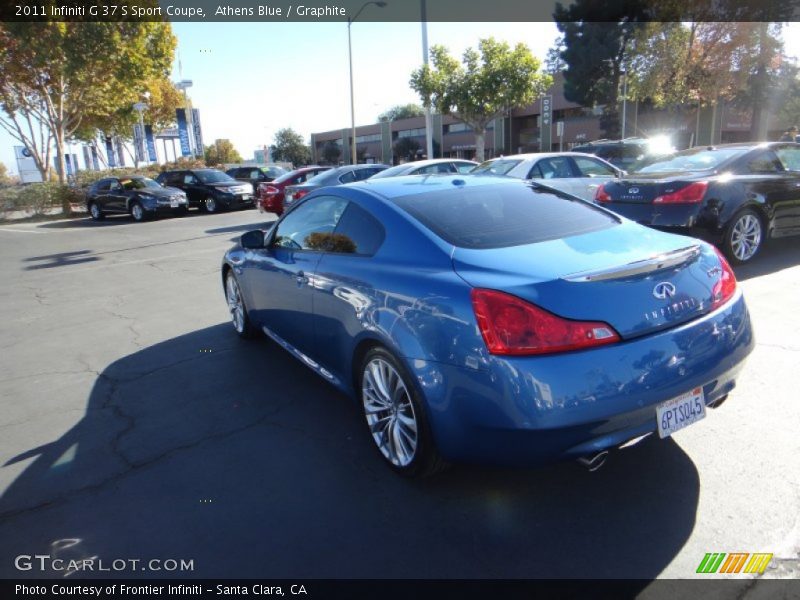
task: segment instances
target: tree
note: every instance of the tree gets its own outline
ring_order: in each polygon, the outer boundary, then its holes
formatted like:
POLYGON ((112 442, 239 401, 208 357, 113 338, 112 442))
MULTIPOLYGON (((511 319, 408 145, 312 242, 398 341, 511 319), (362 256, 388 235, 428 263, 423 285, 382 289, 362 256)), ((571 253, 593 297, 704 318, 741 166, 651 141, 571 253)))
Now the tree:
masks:
POLYGON ((294 167, 308 164, 311 159, 311 152, 310 147, 305 144, 302 135, 289 128, 284 128, 277 131, 274 137, 274 143, 270 147, 270 153, 274 161, 290 162, 294 167))
POLYGON ((417 104, 411 103, 403 105, 397 105, 392 107, 379 115, 378 120, 380 122, 391 122, 397 120, 415 117, 424 116, 424 108, 417 104))
MULTIPOLYGON (((0 102, 7 116, 0 118, 0 125, 29 149, 44 178, 48 173, 50 138, 54 142, 60 182, 65 183, 66 171, 64 145, 78 130, 85 116, 111 115, 139 100, 149 81, 169 75, 176 42, 169 24, 161 22, 10 22, 0 23, 0 102), (40 130, 37 143, 33 143, 34 127, 37 123, 40 130)), ((70 210, 69 203, 65 201, 62 207, 67 214, 70 210)), ((144 4, 156 6, 154 0, 146 0, 144 4)))
POLYGON ((336 141, 329 140, 324 145, 322 149, 322 157, 323 161, 329 164, 338 165, 342 152, 340 145, 335 142, 336 141))
POLYGON ((435 107, 440 113, 452 115, 472 128, 475 132, 477 161, 484 161, 485 136, 486 128, 491 121, 512 109, 526 105, 545 92, 552 84, 552 76, 539 72, 540 61, 534 57, 527 46, 518 43, 513 51, 507 43, 489 38, 480 40, 478 50, 470 48, 464 52, 461 63, 454 59, 443 46, 432 46, 431 51, 431 65, 424 65, 412 73, 410 85, 419 94, 423 104, 435 107))
POLYGON ((229 139, 217 139, 212 145, 206 146, 204 154, 206 165, 211 167, 228 163, 238 163, 242 162, 242 158, 229 139))
POLYGON ((567 100, 584 106, 603 105, 604 109, 600 122, 604 135, 608 137, 618 137, 619 130, 618 102, 622 69, 634 38, 643 25, 640 20, 647 17, 648 0, 611 0, 601 3, 594 0, 575 0, 567 9, 558 3, 553 16, 562 35, 561 42, 564 46, 559 55, 564 67, 564 95, 567 100))
POLYGON ((418 150, 421 150, 421 146, 417 140, 408 137, 404 137, 395 142, 393 148, 394 154, 397 158, 398 161, 412 161, 416 159, 418 150))
POLYGON ((8 175, 8 171, 6 165, 0 161, 0 186, 10 185, 12 179, 8 175))
POLYGON ((544 62, 544 71, 552 75, 562 72, 567 67, 561 58, 561 54, 565 49, 564 40, 564 36, 558 36, 555 40, 552 47, 548 51, 547 55, 544 62))

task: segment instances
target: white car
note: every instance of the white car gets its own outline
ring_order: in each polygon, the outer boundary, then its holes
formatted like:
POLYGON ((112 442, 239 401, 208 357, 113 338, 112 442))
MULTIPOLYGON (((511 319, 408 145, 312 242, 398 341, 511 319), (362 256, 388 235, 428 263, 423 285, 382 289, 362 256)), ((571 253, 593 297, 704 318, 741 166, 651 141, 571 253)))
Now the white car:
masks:
POLYGON ((582 153, 574 152, 561 152, 557 153, 538 153, 522 154, 500 157, 483 162, 471 172, 475 174, 493 174, 540 181, 544 184, 579 197, 590 202, 594 199, 596 189, 605 181, 623 176, 625 172, 602 159, 582 153))

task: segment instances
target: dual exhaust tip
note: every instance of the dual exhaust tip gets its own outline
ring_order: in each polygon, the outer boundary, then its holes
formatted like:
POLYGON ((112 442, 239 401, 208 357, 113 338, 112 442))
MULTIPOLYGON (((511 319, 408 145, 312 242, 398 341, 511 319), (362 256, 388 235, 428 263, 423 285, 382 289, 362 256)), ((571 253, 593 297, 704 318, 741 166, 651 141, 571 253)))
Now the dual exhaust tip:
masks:
POLYGON ((586 468, 590 472, 598 471, 605 463, 609 454, 607 450, 604 451, 578 458, 577 461, 580 465, 586 468))

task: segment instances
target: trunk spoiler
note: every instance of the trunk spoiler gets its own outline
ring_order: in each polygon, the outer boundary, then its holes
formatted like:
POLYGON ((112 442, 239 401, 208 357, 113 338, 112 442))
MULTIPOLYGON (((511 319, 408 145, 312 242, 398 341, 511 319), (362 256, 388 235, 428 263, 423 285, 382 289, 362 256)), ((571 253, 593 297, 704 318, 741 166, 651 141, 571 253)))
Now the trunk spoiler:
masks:
POLYGON ((700 245, 693 245, 639 261, 617 266, 575 273, 563 277, 560 279, 571 282, 590 282, 624 278, 662 270, 678 266, 694 260, 701 253, 700 245))

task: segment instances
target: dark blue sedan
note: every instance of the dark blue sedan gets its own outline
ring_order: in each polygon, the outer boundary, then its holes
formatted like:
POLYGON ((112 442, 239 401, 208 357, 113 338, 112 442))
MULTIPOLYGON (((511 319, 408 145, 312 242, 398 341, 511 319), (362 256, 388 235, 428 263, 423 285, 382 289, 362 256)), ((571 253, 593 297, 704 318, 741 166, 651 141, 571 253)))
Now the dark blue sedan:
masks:
POLYGON ((358 399, 377 450, 396 471, 409 475, 427 475, 449 462, 468 461, 526 465, 573 457, 592 470, 602 465, 609 450, 629 445, 654 432, 664 438, 706 416, 707 407, 718 407, 727 397, 754 343, 747 307, 730 266, 711 244, 649 229, 566 194, 535 184, 504 178, 456 175, 388 178, 317 190, 302 200, 268 231, 250 231, 225 256, 221 276, 235 329, 244 338, 263 332, 333 385, 358 399))

